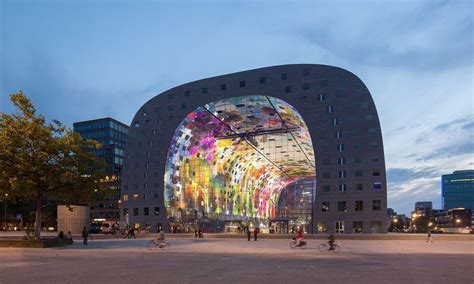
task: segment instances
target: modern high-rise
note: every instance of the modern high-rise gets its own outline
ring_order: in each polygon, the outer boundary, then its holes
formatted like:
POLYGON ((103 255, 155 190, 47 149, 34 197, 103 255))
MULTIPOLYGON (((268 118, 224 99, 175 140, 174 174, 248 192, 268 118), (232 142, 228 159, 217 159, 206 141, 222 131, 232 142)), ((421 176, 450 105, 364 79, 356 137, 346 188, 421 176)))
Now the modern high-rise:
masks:
POLYGON ((369 91, 360 78, 345 69, 326 65, 298 64, 268 67, 209 78, 181 85, 166 91, 149 100, 138 110, 131 124, 124 163, 121 220, 143 229, 188 231, 197 228, 212 231, 238 231, 246 227, 257 227, 266 232, 285 232, 302 226, 308 233, 385 233, 387 229, 387 189, 382 134, 375 104, 369 91))
POLYGON ((462 170, 458 171, 454 171, 452 174, 442 175, 442 204, 444 209, 464 208, 474 210, 474 170, 462 170))
POLYGON ((119 212, 119 206, 122 168, 124 155, 125 144, 126 144, 129 126, 112 118, 102 118, 91 120, 73 123, 74 131, 79 133, 83 138, 95 140, 102 144, 102 148, 94 150, 96 156, 102 158, 106 163, 106 176, 102 182, 114 189, 115 195, 107 198, 102 197, 98 194, 95 201, 91 205, 91 220, 96 221, 119 221, 120 217, 119 212))

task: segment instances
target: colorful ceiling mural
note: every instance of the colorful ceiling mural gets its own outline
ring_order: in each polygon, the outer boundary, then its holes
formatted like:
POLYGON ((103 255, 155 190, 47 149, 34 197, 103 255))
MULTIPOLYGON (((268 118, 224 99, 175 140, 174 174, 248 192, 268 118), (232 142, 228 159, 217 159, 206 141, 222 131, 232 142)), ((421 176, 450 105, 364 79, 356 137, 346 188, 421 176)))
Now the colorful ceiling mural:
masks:
POLYGON ((176 130, 168 152, 165 179, 165 201, 169 218, 179 221, 183 221, 205 217, 213 219, 236 219, 247 217, 268 219, 276 217, 276 208, 281 192, 288 185, 300 179, 315 178, 315 159, 309 131, 301 116, 293 107, 280 99, 264 96, 245 96, 217 101, 200 107, 188 114, 176 130))

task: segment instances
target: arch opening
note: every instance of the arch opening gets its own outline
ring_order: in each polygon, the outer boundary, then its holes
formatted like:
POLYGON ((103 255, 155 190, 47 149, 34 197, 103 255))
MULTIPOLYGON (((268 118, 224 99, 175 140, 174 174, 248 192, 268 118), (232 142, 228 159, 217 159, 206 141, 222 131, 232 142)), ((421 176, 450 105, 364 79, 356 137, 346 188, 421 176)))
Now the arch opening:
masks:
POLYGON ((313 204, 316 185, 316 174, 315 155, 309 131, 301 116, 294 107, 280 99, 267 96, 243 96, 219 100, 199 107, 187 115, 175 131, 168 150, 164 181, 165 201, 170 227, 174 230, 191 230, 198 226, 205 231, 239 231, 244 227, 259 226, 262 230, 282 232, 287 231, 292 226, 309 225, 312 217, 311 208, 313 204))

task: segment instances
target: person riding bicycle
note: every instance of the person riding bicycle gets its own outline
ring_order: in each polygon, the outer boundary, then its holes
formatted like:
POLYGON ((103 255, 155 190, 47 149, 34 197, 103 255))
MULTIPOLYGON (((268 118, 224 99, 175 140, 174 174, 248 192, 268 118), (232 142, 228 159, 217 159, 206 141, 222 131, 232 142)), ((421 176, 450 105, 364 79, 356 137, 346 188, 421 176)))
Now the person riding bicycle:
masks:
POLYGON ((160 246, 164 243, 162 242, 165 242, 165 234, 163 230, 162 229, 159 233, 157 238, 155 242, 160 246))
POLYGON ((301 246, 300 245, 304 244, 303 237, 303 231, 301 229, 298 231, 298 235, 296 237, 297 246, 301 246))
POLYGON ((329 246, 329 250, 334 250, 335 237, 334 237, 333 233, 331 233, 328 239, 328 243, 330 247, 329 246))

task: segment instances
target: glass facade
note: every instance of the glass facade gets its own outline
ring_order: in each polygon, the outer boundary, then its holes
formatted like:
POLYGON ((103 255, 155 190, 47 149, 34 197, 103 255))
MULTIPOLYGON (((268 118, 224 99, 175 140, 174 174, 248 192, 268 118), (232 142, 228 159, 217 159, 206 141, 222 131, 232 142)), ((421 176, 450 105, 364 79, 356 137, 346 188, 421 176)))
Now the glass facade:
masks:
POLYGON ((444 209, 463 208, 474 210, 474 170, 464 170, 462 171, 456 171, 451 174, 445 175, 442 176, 442 203, 444 209))
POLYGON ((97 195, 95 201, 91 205, 91 220, 103 220, 118 221, 120 218, 119 214, 118 201, 120 198, 120 187, 122 167, 124 155, 124 149, 127 138, 128 130, 128 126, 110 118, 101 119, 79 122, 73 124, 74 131, 79 133, 85 139, 90 139, 95 140, 102 144, 102 148, 94 150, 95 155, 101 158, 106 162, 107 166, 105 170, 107 174, 105 178, 101 181, 117 191, 117 195, 110 199, 105 199, 97 195))
POLYGON ((313 191, 315 187, 315 158, 310 135, 306 125, 299 114, 293 107, 281 100, 265 96, 246 96, 226 99, 207 104, 188 114, 176 130, 168 151, 165 175, 165 204, 170 223, 196 222, 203 219, 218 220, 252 220, 268 221, 277 217, 283 217, 296 224, 310 223, 313 191))

